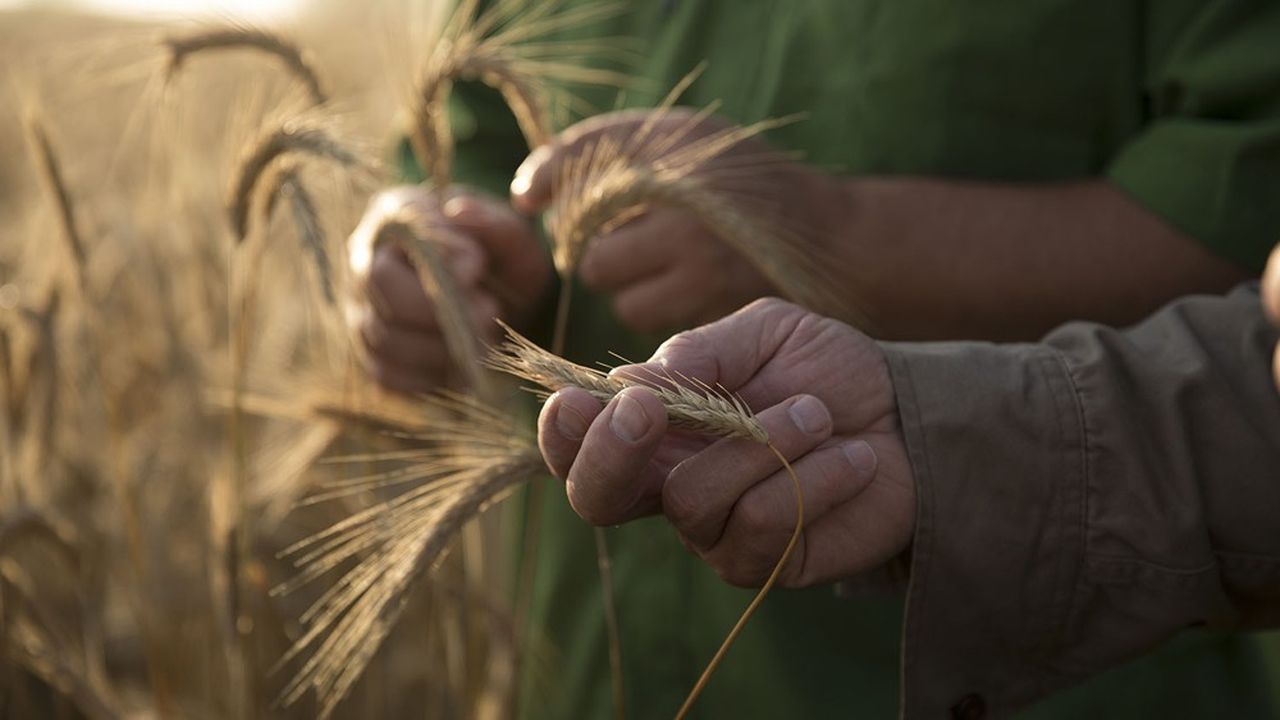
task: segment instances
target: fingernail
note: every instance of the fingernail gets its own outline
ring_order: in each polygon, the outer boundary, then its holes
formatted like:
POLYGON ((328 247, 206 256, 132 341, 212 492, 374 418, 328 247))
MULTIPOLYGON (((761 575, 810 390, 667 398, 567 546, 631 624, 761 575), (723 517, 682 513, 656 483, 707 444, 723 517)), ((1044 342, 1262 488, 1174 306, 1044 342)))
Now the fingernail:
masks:
POLYGON ((829 425, 830 417, 823 403, 813 396, 803 396, 791 405, 788 411, 795 425, 803 432, 811 435, 820 433, 829 425))
POLYGON ((619 397, 610 420, 611 429, 617 437, 629 443, 633 443, 645 436, 651 424, 650 420, 641 403, 623 392, 619 397))
POLYGON ((470 204, 470 199, 464 196, 456 196, 447 200, 442 207, 441 211, 447 218, 456 218, 466 212, 470 204))
POLYGON ((510 186, 510 194, 518 197, 527 194, 531 188, 533 175, 537 168, 543 164, 551 153, 551 149, 545 145, 534 149, 517 170, 510 186))
POLYGON ((878 466, 878 457, 874 449, 866 441, 859 440, 843 444, 842 449, 853 470, 859 477, 868 479, 874 476, 878 466))
POLYGON ((564 438, 574 441, 579 441, 583 439, 590 424, 584 415, 567 403, 562 401, 557 409, 556 424, 557 429, 564 438))

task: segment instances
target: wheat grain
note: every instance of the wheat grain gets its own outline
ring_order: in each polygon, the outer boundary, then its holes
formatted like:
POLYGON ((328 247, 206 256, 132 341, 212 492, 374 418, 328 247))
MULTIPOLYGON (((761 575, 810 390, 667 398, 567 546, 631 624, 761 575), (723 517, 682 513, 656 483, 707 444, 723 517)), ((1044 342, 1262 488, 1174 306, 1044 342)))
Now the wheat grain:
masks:
POLYGON ((647 379, 611 375, 570 362, 541 348, 499 320, 508 338, 487 357, 486 364, 491 368, 534 383, 548 391, 556 391, 569 387, 581 388, 605 403, 627 387, 640 386, 652 390, 666 408, 670 424, 676 428, 705 434, 745 439, 764 444, 768 442, 768 435, 755 416, 741 399, 720 388, 713 388, 694 379, 678 376, 655 376, 647 379))
POLYGON ((321 105, 327 102, 327 96, 323 89, 319 73, 309 55, 297 43, 277 32, 264 29, 241 26, 219 27, 180 35, 176 34, 162 38, 161 43, 168 51, 167 78, 175 77, 190 57, 207 52, 238 49, 247 49, 265 53, 278 58, 295 77, 304 85, 313 104, 321 105))

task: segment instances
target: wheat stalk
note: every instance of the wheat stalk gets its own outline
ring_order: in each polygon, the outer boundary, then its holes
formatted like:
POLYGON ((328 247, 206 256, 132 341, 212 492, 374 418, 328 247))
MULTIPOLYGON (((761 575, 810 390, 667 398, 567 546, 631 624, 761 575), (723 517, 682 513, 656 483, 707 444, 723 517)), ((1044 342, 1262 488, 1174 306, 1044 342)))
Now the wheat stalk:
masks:
POLYGON ((476 1, 466 0, 458 5, 415 80, 409 112, 412 119, 410 143, 418 162, 438 188, 450 183, 453 154, 453 139, 446 106, 455 80, 477 80, 500 92, 530 148, 545 144, 551 137, 551 100, 547 80, 601 84, 621 84, 627 79, 619 73, 587 68, 567 60, 572 56, 601 50, 601 43, 557 43, 544 40, 550 34, 568 28, 579 27, 616 13, 617 4, 596 2, 565 9, 563 0, 502 0, 476 16, 476 1))
POLYGON ((374 170, 373 164, 365 160, 357 151, 340 141, 331 130, 318 120, 296 116, 268 126, 255 141, 246 146, 228 195, 228 211, 232 227, 241 242, 247 237, 249 215, 255 188, 266 169, 277 158, 294 154, 324 158, 343 166, 369 172, 374 170))
POLYGON ((66 184, 61 164, 50 140, 44 122, 36 112, 30 111, 26 118, 27 137, 34 153, 41 180, 56 210, 60 229, 67 255, 71 262, 78 290, 82 293, 87 292, 88 274, 86 245, 76 215, 72 196, 66 184))
POLYGON ((499 320, 508 338, 487 357, 486 364, 491 368, 534 383, 548 391, 557 391, 567 387, 582 388, 602 402, 607 402, 624 389, 635 386, 646 387, 654 393, 666 408, 671 427, 710 435, 745 439, 764 444, 769 442, 768 434, 755 416, 741 399, 720 388, 714 388, 694 379, 678 376, 663 376, 655 374, 652 378, 642 379, 612 375, 573 363, 543 349, 499 320))
POLYGON ((215 51, 245 49, 264 53, 278 58, 293 75, 304 84, 312 104, 319 105, 327 103, 327 94, 323 91, 319 73, 309 55, 297 43, 277 32, 264 29, 240 26, 231 26, 201 30, 185 34, 175 34, 164 37, 160 41, 168 53, 166 78, 171 79, 177 75, 190 57, 215 51))
POLYGON ((428 401, 449 418, 413 436, 422 447, 415 451, 351 458, 361 462, 379 458, 404 464, 404 469, 331 483, 312 498, 312 502, 399 485, 410 485, 410 490, 354 515, 284 551, 301 568, 298 576, 275 591, 288 592, 354 559, 356 565, 322 595, 302 617, 308 629, 280 662, 285 664, 310 648, 313 652, 280 696, 283 703, 293 703, 309 690, 316 692, 322 718, 328 717, 351 688, 395 624, 408 593, 437 566, 462 527, 518 485, 531 479, 544 465, 531 438, 518 430, 508 414, 461 396, 441 396, 428 401))

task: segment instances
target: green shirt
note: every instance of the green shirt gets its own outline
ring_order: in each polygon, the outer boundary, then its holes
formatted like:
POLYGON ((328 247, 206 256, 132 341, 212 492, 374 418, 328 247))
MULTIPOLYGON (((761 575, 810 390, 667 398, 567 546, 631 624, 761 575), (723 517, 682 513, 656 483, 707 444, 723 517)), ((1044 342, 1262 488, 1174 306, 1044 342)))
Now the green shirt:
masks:
MULTIPOLYGON (((648 85, 627 91, 627 105, 651 105, 704 57, 711 65, 682 101, 691 106, 722 100, 722 115, 741 123, 802 111, 809 119, 771 133, 768 140, 832 171, 853 174, 898 174, 1032 183, 1105 176, 1174 226, 1231 260, 1256 271, 1280 233, 1280 3, 1264 0, 1207 2, 1203 0, 1030 0, 1020 3, 944 0, 635 0, 613 26, 577 36, 623 35, 637 38, 644 59, 636 72, 648 85)), ((902 598, 840 599, 828 587, 775 591, 736 644, 695 709, 695 717, 892 717, 897 711, 902 598)), ((630 718, 670 717, 752 594, 729 587, 689 554, 659 518, 610 529, 630 718)), ((547 494, 533 614, 534 634, 549 642, 524 678, 522 707, 529 718, 608 717, 611 703, 600 595, 591 535, 555 486, 547 494)), ((1188 634, 1159 651, 1028 710, 1031 718, 1270 717, 1270 708, 1252 643, 1241 638, 1188 634)), ((459 86, 457 178, 501 194, 524 153, 518 133, 493 92, 459 86)), ((608 349, 633 358, 647 357, 658 339, 629 335, 609 316, 608 301, 577 288, 567 354, 587 364, 606 359, 608 349)), ((604 111, 616 105, 612 92, 586 92, 585 99, 604 111)))

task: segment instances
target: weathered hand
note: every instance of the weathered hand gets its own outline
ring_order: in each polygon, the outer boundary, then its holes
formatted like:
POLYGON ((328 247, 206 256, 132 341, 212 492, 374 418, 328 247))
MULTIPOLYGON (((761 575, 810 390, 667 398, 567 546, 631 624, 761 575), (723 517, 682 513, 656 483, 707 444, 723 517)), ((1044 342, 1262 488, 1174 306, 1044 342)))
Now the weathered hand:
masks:
MULTIPOLYGON (((589 288, 612 296, 615 314, 627 327, 646 332, 678 330, 715 320, 757 298, 779 293, 759 270, 687 212, 657 206, 594 240, 582 260, 578 274, 589 288)), ((793 161, 757 140, 747 140, 707 163, 699 173, 709 185, 743 203, 758 216, 789 230, 813 230, 817 218, 827 216, 840 201, 840 186, 833 179, 793 161)), ((534 151, 518 170, 512 185, 512 203, 528 214, 545 209, 553 200, 555 179, 566 161, 581 154, 584 148, 606 139, 624 142, 646 121, 652 111, 622 111, 595 117, 569 128, 551 144, 534 151)), ((660 137, 690 124, 694 111, 677 107, 656 123, 652 136, 660 137)), ((708 118, 696 124, 671 149, 683 147, 729 126, 724 120, 708 118)))
POLYGON ((424 215, 451 231, 436 238, 460 288, 466 295, 477 331, 487 334, 494 333, 493 317, 501 316, 517 326, 547 288, 551 264, 527 220, 500 201, 471 192, 454 190, 444 195, 416 186, 401 186, 384 191, 375 196, 349 242, 349 259, 353 272, 364 287, 368 303, 354 309, 351 319, 369 353, 370 372, 381 385, 400 392, 421 392, 448 385, 459 375, 452 365, 433 306, 406 255, 393 243, 384 243, 374 251, 374 234, 386 218, 398 216, 405 208, 424 215), (488 288, 496 287, 505 289, 501 298, 488 288))
MULTIPOLYGON (((1262 284, 1262 292, 1263 302, 1270 316, 1276 323, 1280 325, 1280 245, 1277 245, 1272 253, 1267 266, 1262 284)), ((1274 357, 1273 368, 1278 391, 1280 389, 1280 345, 1278 345, 1274 357)))
MULTIPOLYGON (((616 369, 643 378, 657 368, 725 387, 755 408, 773 443, 793 463, 803 490, 806 521, 803 536, 778 582, 799 587, 846 577, 883 565, 907 548, 914 528, 915 486, 897 418, 895 397, 886 361, 878 345, 848 326, 775 299, 761 300, 715 323, 674 336, 662 346, 648 364, 616 369)), ((604 407, 584 391, 571 387, 552 396, 539 418, 539 444, 552 471, 565 480, 569 499, 579 516, 596 525, 614 524, 661 511, 689 547, 730 583, 746 586, 762 585, 780 556, 794 528, 796 509, 792 482, 770 449, 743 439, 711 440, 668 430, 666 412, 654 393, 642 388, 629 388, 604 407)))

